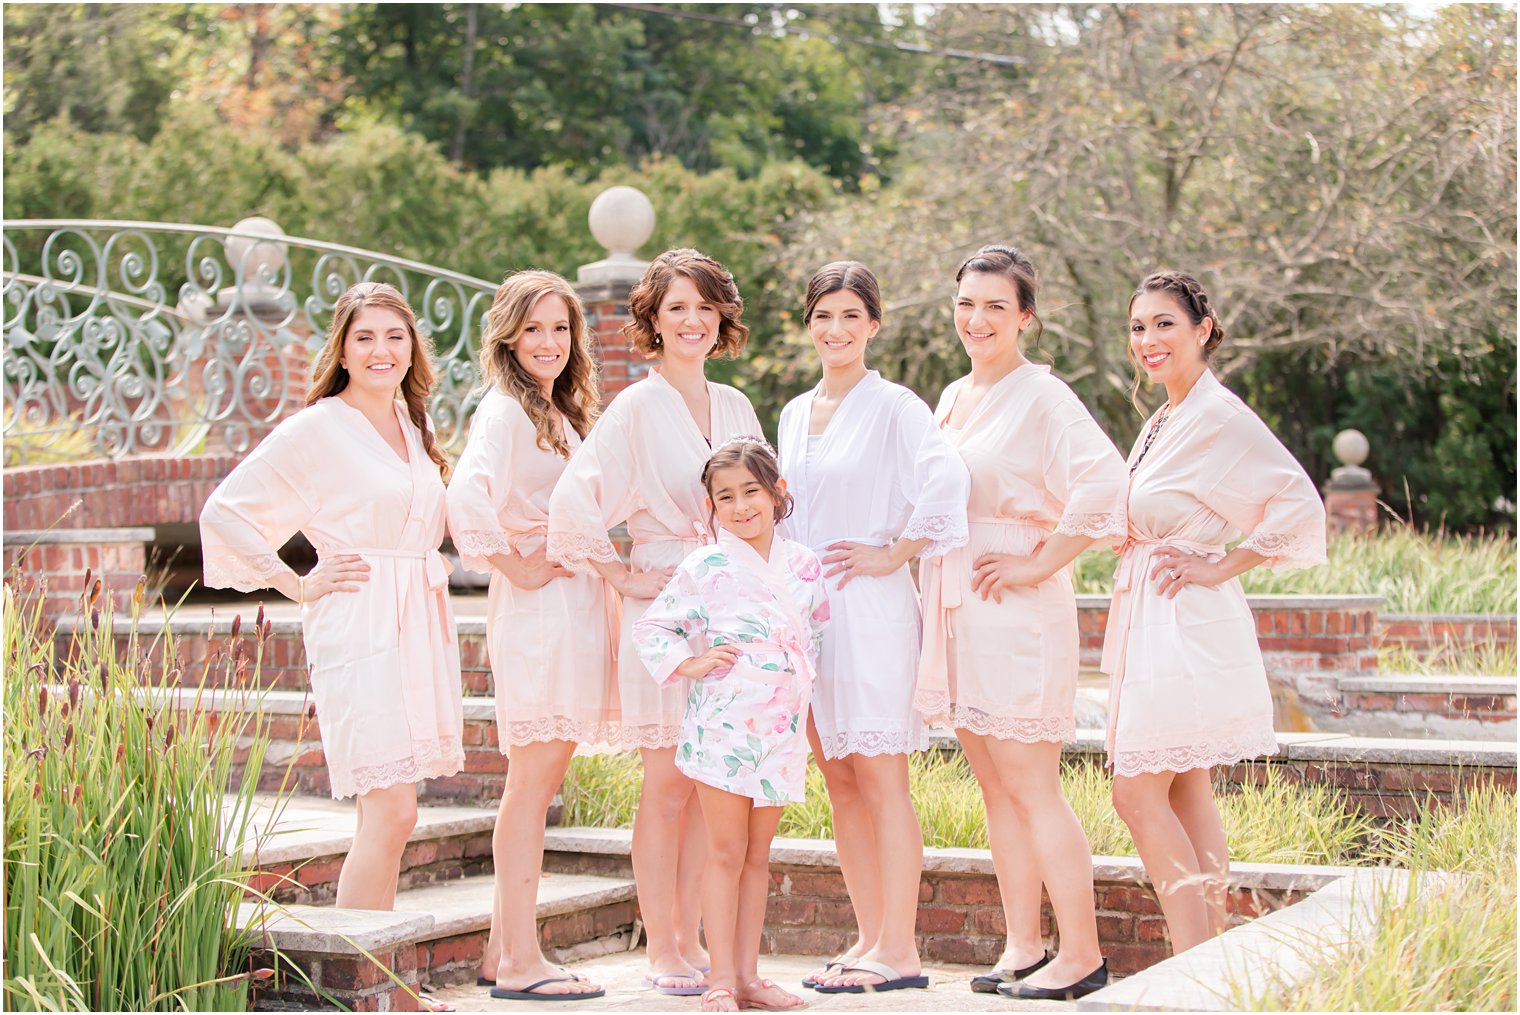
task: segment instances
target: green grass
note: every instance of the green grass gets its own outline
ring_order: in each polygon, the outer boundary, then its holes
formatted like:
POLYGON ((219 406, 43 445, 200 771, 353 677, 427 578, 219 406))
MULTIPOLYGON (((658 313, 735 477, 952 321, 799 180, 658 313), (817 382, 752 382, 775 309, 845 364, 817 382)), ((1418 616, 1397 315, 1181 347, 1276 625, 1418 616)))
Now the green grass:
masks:
MULTIPOLYGON (((1220 795, 1220 807, 1235 859, 1250 862, 1340 864, 1353 862, 1375 831, 1372 821, 1347 807, 1339 795, 1326 787, 1297 787, 1279 776, 1274 766, 1265 766, 1263 783, 1220 795)), ((980 790, 963 755, 952 751, 932 751, 910 757, 910 789, 928 847, 988 848, 980 790)), ((632 824, 641 779, 638 759, 630 754, 575 758, 564 787, 565 824, 628 828, 632 824)), ((1135 856, 1133 841, 1111 804, 1112 778, 1098 766, 1080 763, 1064 766, 1062 776, 1066 795, 1089 837, 1094 855, 1135 856)), ((821 773, 809 763, 806 802, 787 807, 777 834, 802 838, 833 838, 832 818, 821 773)))
POLYGON ((1464 644, 1449 644, 1426 653, 1417 653, 1403 647, 1385 647, 1379 651, 1379 668, 1380 672, 1419 675, 1445 674, 1514 676, 1517 671, 1517 650, 1515 645, 1492 642, 1478 645, 1464 644))
MULTIPOLYGON (((173 686, 172 663, 150 664, 136 641, 134 608, 132 644, 121 659, 114 648, 109 597, 83 612, 87 622, 59 649, 42 624, 39 602, 18 600, 9 581, 4 590, 5 1007, 12 1010, 248 1010, 250 939, 233 925, 247 875, 238 849, 227 852, 222 844, 246 841, 265 739, 255 718, 233 720, 196 709, 176 711, 137 693, 144 685, 173 686), (226 792, 239 738, 249 750, 244 775, 226 792)), ((160 658, 174 660, 172 644, 160 658)))
POLYGON ((1317 947, 1306 952, 1312 968, 1308 976, 1290 984, 1279 982, 1258 993, 1236 989, 1234 1004, 1242 1009, 1292 1011, 1515 1011, 1516 995, 1516 809, 1513 795, 1493 788, 1471 792, 1462 811, 1439 807, 1422 812, 1414 822, 1380 835, 1370 858, 1419 871, 1453 871, 1466 877, 1442 883, 1412 900, 1390 893, 1381 899, 1371 936, 1328 954, 1317 947))
MULTIPOLYGON (((1467 536, 1420 532, 1407 525, 1391 524, 1374 536, 1344 535, 1330 541, 1325 565, 1278 574, 1259 567, 1241 577, 1246 592, 1257 594, 1377 594, 1385 597, 1384 613, 1516 613, 1517 560, 1515 538, 1504 535, 1467 536)), ((1115 557, 1108 551, 1085 552, 1077 561, 1077 590, 1084 593, 1110 593, 1115 557)))

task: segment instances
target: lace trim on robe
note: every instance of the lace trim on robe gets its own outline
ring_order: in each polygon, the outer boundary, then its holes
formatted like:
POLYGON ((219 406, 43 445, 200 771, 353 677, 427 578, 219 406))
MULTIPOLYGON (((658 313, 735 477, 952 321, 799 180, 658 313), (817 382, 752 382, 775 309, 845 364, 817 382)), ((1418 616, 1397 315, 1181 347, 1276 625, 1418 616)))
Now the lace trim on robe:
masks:
POLYGON ((613 544, 605 535, 595 536, 578 533, 552 532, 547 537, 546 555, 549 560, 574 569, 588 570, 584 565, 589 561, 616 562, 620 559, 613 544))
POLYGON ((232 588, 242 592, 251 592, 271 586, 271 577, 291 569, 275 554, 252 556, 232 554, 223 552, 214 559, 208 559, 204 566, 204 585, 209 588, 232 588))
POLYGON ((1272 571, 1282 571, 1314 566, 1325 562, 1326 558, 1322 541, 1300 534, 1288 533, 1255 532, 1238 545, 1268 558, 1266 564, 1272 571))
POLYGON ((1115 541, 1121 541, 1127 536, 1127 517, 1124 511, 1081 513, 1068 511, 1064 513, 1054 531, 1058 534, 1099 539, 1109 538, 1115 541))
POLYGON ((1000 716, 975 708, 951 703, 947 694, 921 695, 915 705, 928 722, 954 729, 962 729, 977 735, 1028 743, 1047 742, 1073 742, 1076 738, 1074 716, 1027 718, 1000 716))
POLYGON ((339 799, 394 785, 418 782, 427 779, 455 774, 463 769, 464 761, 461 740, 455 737, 447 737, 436 740, 413 741, 411 757, 377 765, 357 767, 353 769, 349 783, 342 786, 337 779, 333 779, 333 796, 339 799))
MULTIPOLYGON (((500 741, 503 747, 516 746, 555 741, 568 741, 583 745, 616 744, 619 738, 619 726, 616 722, 606 721, 579 720, 561 716, 548 716, 532 720, 510 721, 506 724, 505 738, 500 741)), ((498 726, 499 738, 502 730, 498 726)))
MULTIPOLYGON (((928 538, 929 544, 916 555, 922 559, 942 556, 957 547, 966 545, 970 539, 965 514, 941 514, 943 515, 915 516, 910 519, 899 538, 915 540, 928 538)), ((880 753, 906 753, 904 751, 877 752, 880 753)))
POLYGON ((1278 754, 1279 748, 1276 736, 1272 731, 1255 731, 1214 741, 1186 746, 1133 751, 1116 751, 1109 757, 1117 776, 1133 776, 1163 772, 1180 772, 1229 764, 1260 756, 1278 754))
POLYGON ((820 735, 820 744, 826 759, 832 760, 851 755, 874 756, 911 753, 928 749, 927 732, 899 731, 866 731, 862 732, 843 732, 827 736, 820 735))
POLYGON ((680 726, 674 725, 651 724, 639 726, 621 725, 613 745, 619 750, 626 751, 645 749, 660 749, 677 747, 680 741, 680 726))
POLYGON ((483 561, 496 554, 510 555, 512 549, 505 533, 500 530, 468 530, 455 535, 455 546, 463 558, 473 558, 483 561))

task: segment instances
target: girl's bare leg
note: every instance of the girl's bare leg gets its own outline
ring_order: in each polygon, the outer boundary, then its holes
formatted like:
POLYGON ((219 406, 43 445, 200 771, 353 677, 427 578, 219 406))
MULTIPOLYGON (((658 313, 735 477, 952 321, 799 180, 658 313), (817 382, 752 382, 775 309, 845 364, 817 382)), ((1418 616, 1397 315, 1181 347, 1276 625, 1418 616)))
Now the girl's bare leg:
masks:
POLYGON ((1170 793, 1176 773, 1163 772, 1115 777, 1113 796, 1115 809, 1128 826, 1142 861, 1156 891, 1167 925, 1174 953, 1185 951, 1209 938, 1209 919, 1201 867, 1189 835, 1171 806, 1170 793))
POLYGON ((770 847, 783 812, 780 806, 753 806, 750 812, 747 850, 739 886, 736 939, 740 1007, 745 1007, 755 1001, 772 1007, 801 1007, 805 1001, 778 986, 763 987, 758 969, 758 956, 770 888, 770 847))
POLYGON ((711 987, 738 990, 740 983, 741 951, 738 939, 741 883, 746 870, 753 800, 699 783, 696 791, 700 797, 707 838, 707 860, 703 877, 702 909, 711 964, 708 979, 711 987))

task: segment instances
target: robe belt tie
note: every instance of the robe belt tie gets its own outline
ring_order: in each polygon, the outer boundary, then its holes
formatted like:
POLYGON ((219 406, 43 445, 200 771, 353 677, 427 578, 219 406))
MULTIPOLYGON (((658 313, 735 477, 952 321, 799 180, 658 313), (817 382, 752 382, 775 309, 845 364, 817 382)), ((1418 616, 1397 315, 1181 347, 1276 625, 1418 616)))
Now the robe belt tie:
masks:
POLYGON ((425 549, 411 549, 364 547, 344 547, 330 552, 357 554, 361 556, 371 556, 423 561, 429 590, 437 591, 446 588, 449 575, 452 569, 437 548, 425 549))

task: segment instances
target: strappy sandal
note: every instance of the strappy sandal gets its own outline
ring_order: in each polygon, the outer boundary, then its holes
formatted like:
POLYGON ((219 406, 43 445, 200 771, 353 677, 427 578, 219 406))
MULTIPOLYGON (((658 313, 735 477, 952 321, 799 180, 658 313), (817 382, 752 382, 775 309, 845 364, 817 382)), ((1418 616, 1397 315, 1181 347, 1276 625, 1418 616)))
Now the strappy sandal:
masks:
POLYGON ((745 985, 745 992, 774 989, 782 991, 783 995, 795 1003, 785 1004, 774 1004, 749 998, 738 1001, 742 1010, 757 1010, 778 1012, 798 1010, 807 1007, 807 1002, 802 998, 787 991, 772 980, 762 977, 745 985))
POLYGON ((718 1001, 725 997, 735 1006, 732 1010, 739 1010, 737 995, 734 989, 726 987, 714 987, 703 993, 701 1000, 701 1012, 721 1012, 730 1010, 725 1008, 716 1007, 718 1001))

